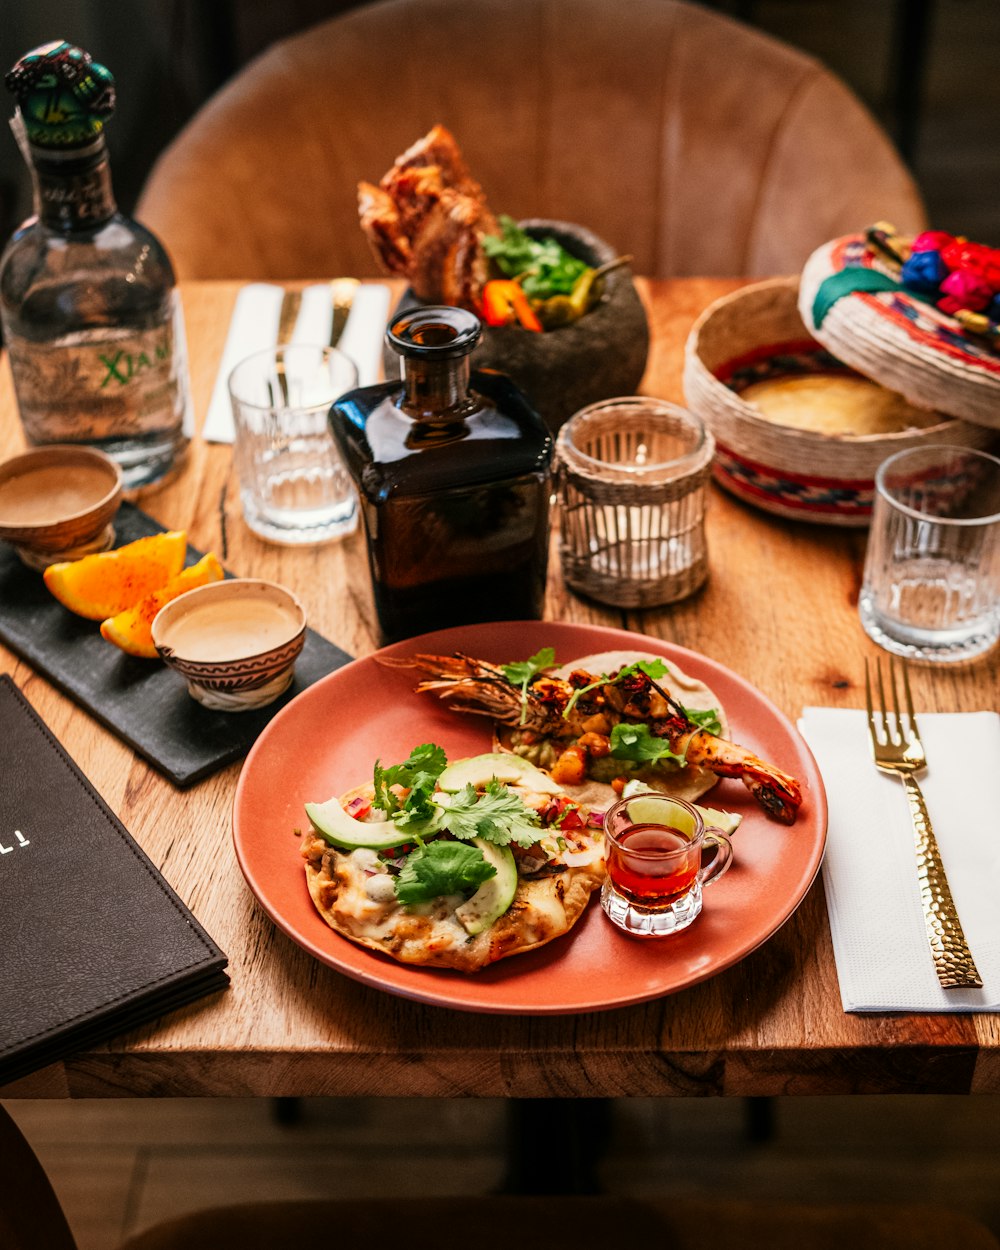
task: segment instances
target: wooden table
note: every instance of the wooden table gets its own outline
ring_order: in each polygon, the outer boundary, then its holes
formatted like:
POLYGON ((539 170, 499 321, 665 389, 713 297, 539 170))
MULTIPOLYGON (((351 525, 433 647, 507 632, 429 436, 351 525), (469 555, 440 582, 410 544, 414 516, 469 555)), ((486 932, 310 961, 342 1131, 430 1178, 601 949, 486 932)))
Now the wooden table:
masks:
MULTIPOLYGON (((842 1013, 822 886, 818 880, 792 919, 767 943, 732 969, 698 986, 640 1006, 574 1017, 486 1017, 417 1004, 364 987, 313 960, 274 928, 245 887, 229 842, 230 809, 240 766, 235 764, 187 792, 179 792, 26 665, 0 647, 0 670, 9 671, 86 774, 230 957, 231 989, 6 1088, 4 1096, 242 1095, 635 1096, 1000 1091, 1000 1018, 968 1015, 857 1016, 842 1013)), ((552 560, 546 617, 633 629, 703 652, 748 678, 794 719, 805 705, 860 707, 863 656, 876 653, 855 617, 865 534, 780 521, 743 506, 713 487, 708 519, 712 578, 703 593, 674 607, 640 612, 606 610, 568 594, 552 560)), ((363 539, 302 551, 267 545, 245 529, 230 471, 230 449, 196 442, 186 471, 171 484, 144 492, 137 501, 165 525, 186 528, 195 546, 216 551, 233 572, 287 582, 302 597, 313 627, 357 656, 375 649, 363 539)), ((687 279, 643 283, 654 339, 643 391, 680 401, 684 340, 696 313, 738 282, 687 279)), ((238 285, 202 282, 183 289, 198 421, 205 413, 238 285)), ((995 656, 967 667, 913 674, 919 707, 948 711, 996 706, 998 660, 995 656)), ((24 447, 6 364, 0 377, 0 460, 24 447)))

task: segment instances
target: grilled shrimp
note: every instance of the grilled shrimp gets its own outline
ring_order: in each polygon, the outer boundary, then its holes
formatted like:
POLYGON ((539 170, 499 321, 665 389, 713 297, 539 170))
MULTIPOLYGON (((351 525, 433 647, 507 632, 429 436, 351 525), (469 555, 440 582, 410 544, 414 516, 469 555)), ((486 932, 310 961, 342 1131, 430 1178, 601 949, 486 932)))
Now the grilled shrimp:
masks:
POLYGON ((479 715, 553 739, 577 741, 589 734, 607 735, 617 723, 643 723, 689 765, 705 768, 719 776, 740 779, 764 810, 777 821, 793 824, 802 801, 800 782, 739 745, 709 732, 692 722, 680 704, 661 685, 640 670, 617 681, 574 669, 566 680, 541 673, 530 680, 525 691, 507 680, 502 667, 459 653, 448 656, 421 654, 406 658, 380 658, 379 663, 392 668, 413 670, 426 675, 414 689, 436 694, 451 710, 479 715))

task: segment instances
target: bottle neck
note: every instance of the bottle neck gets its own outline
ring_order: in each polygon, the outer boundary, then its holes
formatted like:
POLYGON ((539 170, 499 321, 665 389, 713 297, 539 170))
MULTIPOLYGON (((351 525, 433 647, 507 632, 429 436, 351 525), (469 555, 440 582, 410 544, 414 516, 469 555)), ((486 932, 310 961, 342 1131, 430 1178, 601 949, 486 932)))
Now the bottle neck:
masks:
POLYGON ((102 138, 88 153, 80 155, 58 155, 33 149, 32 159, 36 188, 39 219, 44 226, 61 233, 92 230, 110 219, 117 211, 111 179, 109 157, 102 138))
POLYGON ((439 360, 410 356, 403 359, 403 387, 402 410, 414 420, 440 424, 457 421, 465 417, 475 405, 470 395, 470 362, 468 356, 439 360))

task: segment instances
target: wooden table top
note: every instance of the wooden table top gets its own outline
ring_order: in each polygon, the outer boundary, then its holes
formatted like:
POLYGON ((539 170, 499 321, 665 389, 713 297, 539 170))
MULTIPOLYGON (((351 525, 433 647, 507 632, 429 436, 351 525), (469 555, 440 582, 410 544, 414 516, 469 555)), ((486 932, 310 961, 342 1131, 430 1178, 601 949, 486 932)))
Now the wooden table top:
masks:
MULTIPOLYGON (((795 914, 768 942, 731 969, 697 986, 642 1005, 578 1016, 483 1016, 415 1003, 370 989, 318 963, 274 928, 244 884, 227 835, 239 763, 182 793, 23 663, 0 646, 0 670, 10 673, 65 747, 229 957, 232 988, 5 1088, 4 1096, 245 1095, 635 1096, 1000 1091, 1000 1018, 982 1015, 848 1015, 841 1008, 822 884, 818 879, 795 914)), ((856 609, 865 533, 785 522, 744 506, 713 486, 708 517, 711 575, 705 591, 677 606, 639 612, 604 609, 566 592, 552 559, 545 618, 626 628, 700 651, 747 678, 794 720, 805 705, 861 707, 863 658, 878 653, 858 625, 856 609)), ((359 657, 376 648, 362 535, 317 549, 294 550, 265 544, 244 527, 231 474, 231 449, 198 441, 183 473, 169 485, 144 491, 136 501, 165 525, 187 529, 192 544, 217 553, 234 573, 275 579, 296 589, 316 630, 359 657)), ((651 316, 652 346, 643 392, 680 401, 684 341, 693 319, 710 301, 740 284, 724 280, 680 279, 640 283, 651 316)), ((197 420, 204 419, 238 284, 212 281, 182 288, 197 420)), ((972 665, 912 675, 917 705, 945 712, 995 705, 997 655, 972 665)), ((24 448, 6 362, 0 373, 0 460, 24 448)))

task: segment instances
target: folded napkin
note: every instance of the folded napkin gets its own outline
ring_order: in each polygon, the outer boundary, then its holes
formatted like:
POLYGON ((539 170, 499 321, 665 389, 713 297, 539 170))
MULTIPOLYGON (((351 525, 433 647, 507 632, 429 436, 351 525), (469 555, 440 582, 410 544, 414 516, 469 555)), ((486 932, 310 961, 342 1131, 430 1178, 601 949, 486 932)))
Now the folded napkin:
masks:
POLYGON ((858 710, 805 708, 799 726, 818 762, 829 797, 829 829, 823 876, 844 1011, 871 1012, 1000 1012, 1000 717, 995 713, 917 714, 929 766, 919 777, 960 920, 984 985, 981 989, 944 989, 938 984, 924 926, 909 810, 900 778, 876 772, 870 753, 865 712, 858 710))
MULTIPOLYGON (((283 294, 282 286, 266 283, 252 283, 242 288, 237 297, 202 434, 207 441, 233 442, 234 430, 227 380, 234 367, 247 356, 274 345, 277 341, 283 294)), ((360 385, 369 385, 381 380, 381 352, 386 323, 389 315, 390 289, 383 284, 363 284, 356 290, 350 313, 338 346, 357 366, 360 385)), ((333 315, 330 286, 326 282, 303 287, 301 304, 291 336, 292 343, 325 344, 329 342, 333 315)))

